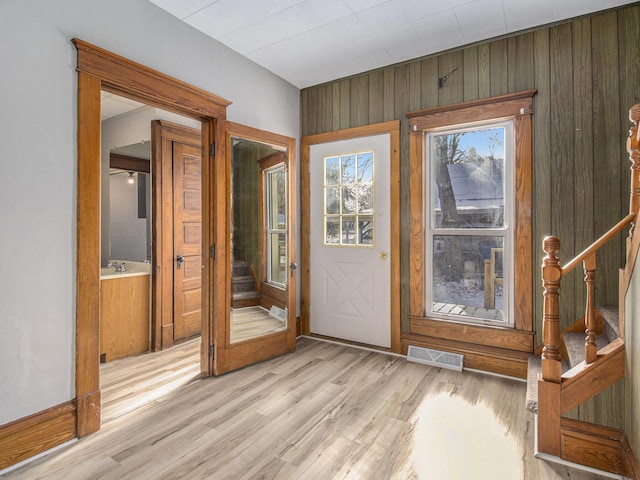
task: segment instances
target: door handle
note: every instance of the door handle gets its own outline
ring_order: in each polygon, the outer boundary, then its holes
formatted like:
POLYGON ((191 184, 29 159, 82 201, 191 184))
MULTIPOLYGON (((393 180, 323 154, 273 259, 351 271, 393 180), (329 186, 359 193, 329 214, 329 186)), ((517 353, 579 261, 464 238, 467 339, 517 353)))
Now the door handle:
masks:
POLYGON ((294 276, 294 272, 298 267, 297 263, 293 262, 290 263, 291 277, 293 277, 294 276))
POLYGON ((386 259, 388 256, 387 252, 385 251, 379 253, 379 258, 383 260, 387 260, 386 259))
POLYGON ((180 255, 177 255, 176 259, 177 265, 177 269, 181 269, 181 265, 184 261, 184 257, 180 255))

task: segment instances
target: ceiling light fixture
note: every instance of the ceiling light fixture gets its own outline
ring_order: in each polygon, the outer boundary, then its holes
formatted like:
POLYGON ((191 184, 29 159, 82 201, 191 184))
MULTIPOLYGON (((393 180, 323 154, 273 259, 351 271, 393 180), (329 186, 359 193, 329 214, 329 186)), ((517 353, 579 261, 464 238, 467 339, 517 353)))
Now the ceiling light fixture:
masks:
POLYGON ((133 185, 135 183, 134 172, 130 171, 129 174, 129 176, 127 180, 128 184, 133 185))

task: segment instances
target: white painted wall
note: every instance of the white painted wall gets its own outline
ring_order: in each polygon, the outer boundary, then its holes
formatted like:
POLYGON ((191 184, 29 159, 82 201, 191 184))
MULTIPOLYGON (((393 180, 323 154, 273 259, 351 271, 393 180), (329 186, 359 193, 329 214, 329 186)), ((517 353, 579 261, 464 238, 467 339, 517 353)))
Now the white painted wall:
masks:
POLYGON ((0 166, 4 174, 0 179, 0 250, 3 256, 0 292, 0 425, 75 398, 75 344, 76 193, 77 157, 76 136, 76 53, 70 39, 77 37, 214 93, 233 102, 227 111, 230 120, 299 139, 299 90, 179 21, 145 0, 1 0, 0 6, 0 166))

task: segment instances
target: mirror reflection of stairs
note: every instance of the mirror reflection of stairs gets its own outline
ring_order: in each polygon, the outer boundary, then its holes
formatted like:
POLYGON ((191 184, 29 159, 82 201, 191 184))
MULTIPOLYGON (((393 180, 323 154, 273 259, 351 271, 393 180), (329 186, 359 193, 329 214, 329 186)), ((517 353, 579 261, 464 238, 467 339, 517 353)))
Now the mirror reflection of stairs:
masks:
POLYGON ((249 263, 234 259, 232 269, 233 276, 232 289, 232 304, 233 308, 238 308, 259 305, 261 295, 257 290, 257 284, 254 271, 249 263))

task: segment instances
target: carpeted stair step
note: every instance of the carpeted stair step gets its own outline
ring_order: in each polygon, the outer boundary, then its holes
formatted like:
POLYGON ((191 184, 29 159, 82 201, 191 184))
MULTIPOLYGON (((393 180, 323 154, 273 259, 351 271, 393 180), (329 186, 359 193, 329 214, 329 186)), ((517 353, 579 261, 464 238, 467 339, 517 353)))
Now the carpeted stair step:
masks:
MULTIPOLYGON (((579 332, 565 332, 563 338, 569 359, 569 363, 571 367, 575 366, 584 360, 584 347, 586 334, 579 332)), ((603 335, 596 335, 595 337, 597 349, 601 349, 609 343, 609 341, 607 337, 603 335)))
MULTIPOLYGON (((541 363, 541 356, 534 355, 530 355, 528 359, 527 387, 526 396, 526 406, 527 410, 533 413, 537 413, 538 409, 538 374, 542 372, 541 363)), ((570 367, 567 361, 563 360, 561 364, 562 366, 562 373, 568 371, 570 367)))
POLYGON ((614 340, 620 336, 619 327, 619 307, 598 307, 597 311, 598 310, 605 320, 605 333, 608 340, 610 342, 614 340))
POLYGON ((233 276, 249 276, 253 275, 250 264, 246 262, 238 260, 233 260, 232 270, 233 276))
POLYGON ((245 276, 233 276, 233 292, 244 292, 251 291, 255 292, 256 288, 255 282, 255 278, 251 275, 245 276))

